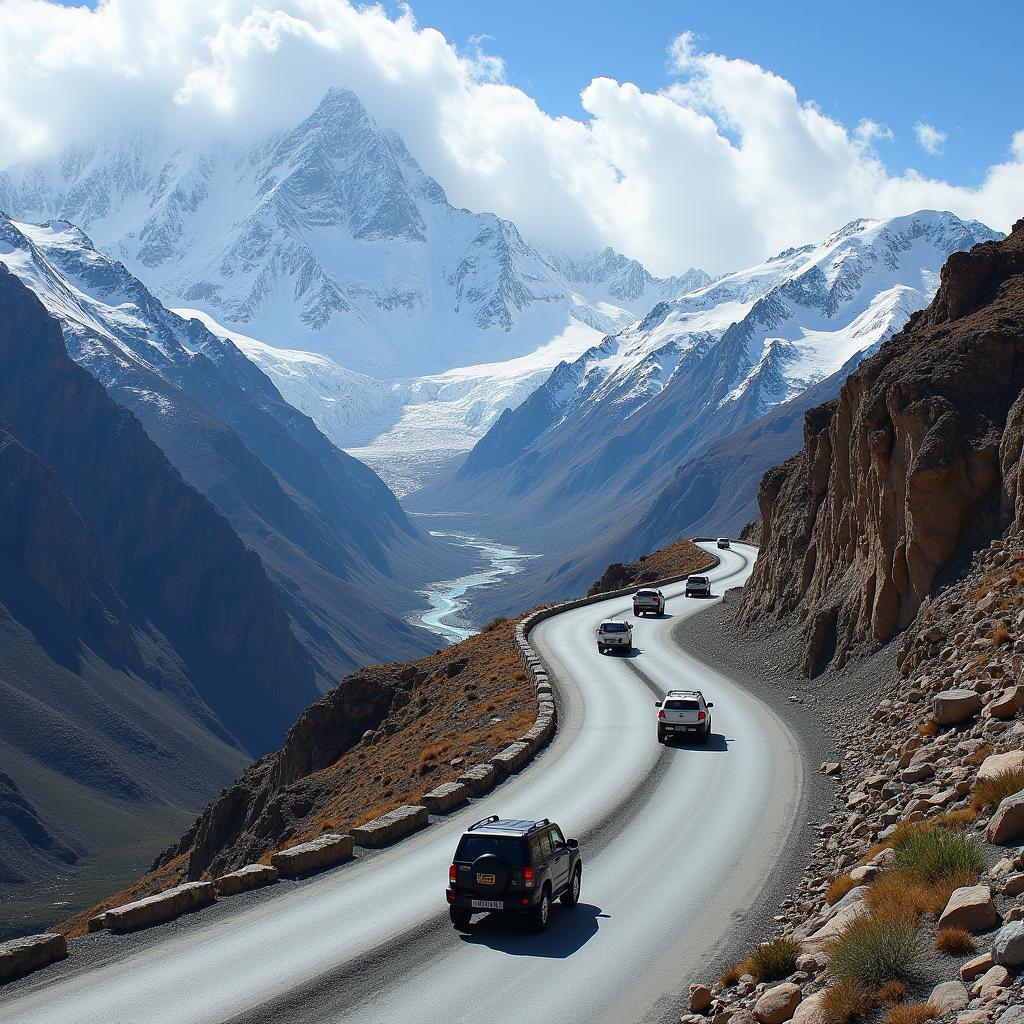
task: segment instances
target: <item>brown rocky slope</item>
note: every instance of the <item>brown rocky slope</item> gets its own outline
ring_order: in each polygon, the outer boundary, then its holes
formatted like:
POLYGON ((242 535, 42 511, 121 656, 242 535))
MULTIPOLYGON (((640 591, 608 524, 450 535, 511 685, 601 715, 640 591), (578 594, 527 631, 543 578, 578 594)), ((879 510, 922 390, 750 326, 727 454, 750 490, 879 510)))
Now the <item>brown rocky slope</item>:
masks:
POLYGON ((943 269, 934 302, 850 376, 836 400, 806 413, 803 451, 764 476, 758 499, 762 518, 762 551, 743 602, 743 617, 748 622, 769 614, 782 618, 795 614, 806 623, 803 670, 813 675, 832 661, 841 666, 854 648, 882 645, 910 624, 925 597, 963 568, 971 553, 1010 525, 1020 528, 1024 497, 1020 484, 1024 407, 1019 397, 1024 383, 1024 224, 1021 220, 1005 240, 977 245, 968 253, 954 253, 943 269))

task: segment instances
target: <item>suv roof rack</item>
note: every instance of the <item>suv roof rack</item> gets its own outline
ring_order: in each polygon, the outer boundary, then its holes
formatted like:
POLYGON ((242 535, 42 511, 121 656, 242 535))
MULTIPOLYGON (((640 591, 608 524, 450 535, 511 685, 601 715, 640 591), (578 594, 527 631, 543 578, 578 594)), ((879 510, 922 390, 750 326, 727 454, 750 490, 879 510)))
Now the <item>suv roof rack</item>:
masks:
POLYGON ((469 826, 468 831, 472 831, 476 829, 500 820, 497 815, 491 815, 469 826))
POLYGON ((534 821, 531 827, 530 831, 549 826, 550 822, 548 818, 543 819, 534 821))

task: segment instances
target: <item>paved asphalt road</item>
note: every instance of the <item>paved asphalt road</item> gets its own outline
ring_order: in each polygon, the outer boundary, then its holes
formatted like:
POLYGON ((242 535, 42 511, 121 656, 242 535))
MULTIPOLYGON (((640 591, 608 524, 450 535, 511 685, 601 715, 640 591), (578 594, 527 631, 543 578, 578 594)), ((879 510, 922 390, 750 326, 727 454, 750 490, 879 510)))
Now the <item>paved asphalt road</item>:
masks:
MULTIPOLYGON (((687 983, 732 932, 783 852, 798 813, 803 777, 797 741, 771 708, 676 648, 669 636, 674 622, 707 606, 707 600, 685 599, 680 584, 666 588, 667 615, 634 622, 634 655, 598 655, 593 631, 600 618, 631 614, 628 597, 584 607, 543 622, 530 638, 559 681, 560 725, 554 742, 527 768, 489 795, 381 855, 328 872, 304 885, 266 891, 233 913, 194 923, 105 966, 82 970, 0 999, 0 1020, 31 1024, 198 1024, 202 1022, 342 1022, 358 1024, 577 1022, 591 1024, 671 1020, 687 983), (547 933, 535 937, 521 923, 479 918, 469 934, 459 934, 448 923, 443 890, 457 837, 467 824, 489 813, 522 818, 549 816, 582 842, 584 869, 581 903, 571 911, 555 906, 547 933), (680 685, 698 687, 714 702, 712 740, 705 746, 660 746, 656 740, 655 696, 680 685)), ((712 573, 714 595, 745 582, 755 550, 736 544, 712 573)))

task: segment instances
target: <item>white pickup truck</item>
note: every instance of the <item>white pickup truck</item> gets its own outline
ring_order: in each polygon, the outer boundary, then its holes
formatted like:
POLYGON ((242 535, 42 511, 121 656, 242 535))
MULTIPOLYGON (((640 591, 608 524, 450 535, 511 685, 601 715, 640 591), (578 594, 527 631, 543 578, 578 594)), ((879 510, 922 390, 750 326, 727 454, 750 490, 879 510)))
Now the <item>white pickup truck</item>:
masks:
POLYGON ((712 723, 710 708, 714 706, 712 702, 707 702, 699 690, 670 690, 663 700, 654 702, 658 710, 657 727, 658 743, 664 743, 671 737, 695 737, 701 743, 706 743, 711 735, 712 723))

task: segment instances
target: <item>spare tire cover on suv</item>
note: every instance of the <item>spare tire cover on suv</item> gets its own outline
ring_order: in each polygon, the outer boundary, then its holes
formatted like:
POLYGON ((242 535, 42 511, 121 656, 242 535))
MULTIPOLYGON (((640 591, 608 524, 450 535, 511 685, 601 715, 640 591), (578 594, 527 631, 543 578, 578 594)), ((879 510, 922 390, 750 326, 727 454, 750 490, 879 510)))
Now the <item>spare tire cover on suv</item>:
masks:
POLYGON ((483 854, 472 863, 472 883, 474 890, 482 896, 495 896, 504 891, 508 884, 510 877, 510 868, 505 859, 496 854, 483 854))

